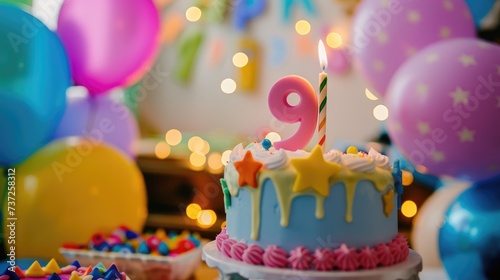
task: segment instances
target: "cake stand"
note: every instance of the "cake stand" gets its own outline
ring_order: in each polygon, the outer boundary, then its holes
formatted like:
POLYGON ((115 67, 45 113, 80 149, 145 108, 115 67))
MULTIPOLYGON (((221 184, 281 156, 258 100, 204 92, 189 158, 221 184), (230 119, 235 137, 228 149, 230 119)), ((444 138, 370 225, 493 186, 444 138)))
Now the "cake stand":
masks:
POLYGON ((290 269, 281 269, 247 264, 243 262, 232 259, 225 256, 217 250, 215 240, 203 246, 202 258, 208 266, 219 270, 221 280, 242 280, 246 279, 251 280, 263 279, 270 280, 364 280, 419 280, 418 274, 422 269, 422 260, 419 254, 411 249, 407 260, 389 267, 383 267, 369 270, 347 271, 302 271, 290 269))

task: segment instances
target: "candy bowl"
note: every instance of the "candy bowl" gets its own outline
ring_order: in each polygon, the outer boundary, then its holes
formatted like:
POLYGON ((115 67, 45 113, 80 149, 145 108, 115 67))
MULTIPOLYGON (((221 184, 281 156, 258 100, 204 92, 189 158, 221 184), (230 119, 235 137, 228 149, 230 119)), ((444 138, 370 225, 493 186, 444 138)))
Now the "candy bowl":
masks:
POLYGON ((105 252, 94 251, 85 249, 72 249, 60 248, 59 251, 65 258, 68 262, 77 259, 82 266, 94 265, 99 262, 107 267, 114 263, 119 269, 128 275, 130 279, 139 280, 175 280, 186 279, 193 275, 201 262, 201 249, 205 242, 202 242, 201 246, 187 252, 174 256, 164 256, 148 255, 137 253, 127 253, 105 252))

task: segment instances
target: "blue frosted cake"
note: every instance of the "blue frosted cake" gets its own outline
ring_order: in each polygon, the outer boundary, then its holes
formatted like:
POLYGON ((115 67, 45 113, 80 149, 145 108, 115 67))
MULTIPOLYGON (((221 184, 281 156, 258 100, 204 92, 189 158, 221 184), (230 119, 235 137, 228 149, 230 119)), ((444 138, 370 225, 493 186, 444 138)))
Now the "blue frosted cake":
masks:
POLYGON ((407 258, 409 251, 406 239, 398 231, 397 211, 399 196, 402 191, 399 163, 392 165, 387 157, 372 149, 368 153, 360 152, 352 146, 345 152, 333 150, 323 153, 319 146, 308 152, 300 150, 294 151, 267 149, 260 143, 252 143, 245 148, 240 144, 233 149, 221 183, 224 193, 227 225, 216 238, 217 248, 226 256, 250 264, 304 270, 348 270, 369 269, 396 264, 407 258))

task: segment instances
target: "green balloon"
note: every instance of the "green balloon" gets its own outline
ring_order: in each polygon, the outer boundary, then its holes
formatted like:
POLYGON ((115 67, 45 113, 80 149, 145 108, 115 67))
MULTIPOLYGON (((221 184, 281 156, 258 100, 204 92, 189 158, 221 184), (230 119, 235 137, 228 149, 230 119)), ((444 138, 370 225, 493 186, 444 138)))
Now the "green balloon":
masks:
POLYGON ((32 0, 0 0, 0 3, 4 3, 19 4, 30 6, 32 6, 32 0))

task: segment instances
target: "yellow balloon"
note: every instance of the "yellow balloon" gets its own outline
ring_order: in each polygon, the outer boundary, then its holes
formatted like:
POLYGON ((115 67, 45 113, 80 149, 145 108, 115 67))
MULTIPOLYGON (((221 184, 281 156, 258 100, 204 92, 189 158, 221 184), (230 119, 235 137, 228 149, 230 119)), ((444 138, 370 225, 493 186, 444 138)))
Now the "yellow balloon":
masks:
MULTIPOLYGON (((143 177, 136 164, 116 149, 100 143, 88 141, 80 138, 68 138, 53 142, 41 149, 22 164, 16 167, 15 221, 5 219, 7 215, 4 215, 4 231, 9 222, 15 222, 15 244, 9 245, 5 233, 7 249, 14 245, 17 258, 40 258, 49 259, 53 257, 59 262, 65 262, 58 250, 64 242, 88 243, 92 234, 98 232, 109 233, 118 226, 125 225, 138 232, 142 231, 147 214, 147 201, 143 177)), ((4 204, 3 213, 8 214, 6 204, 4 204)))

